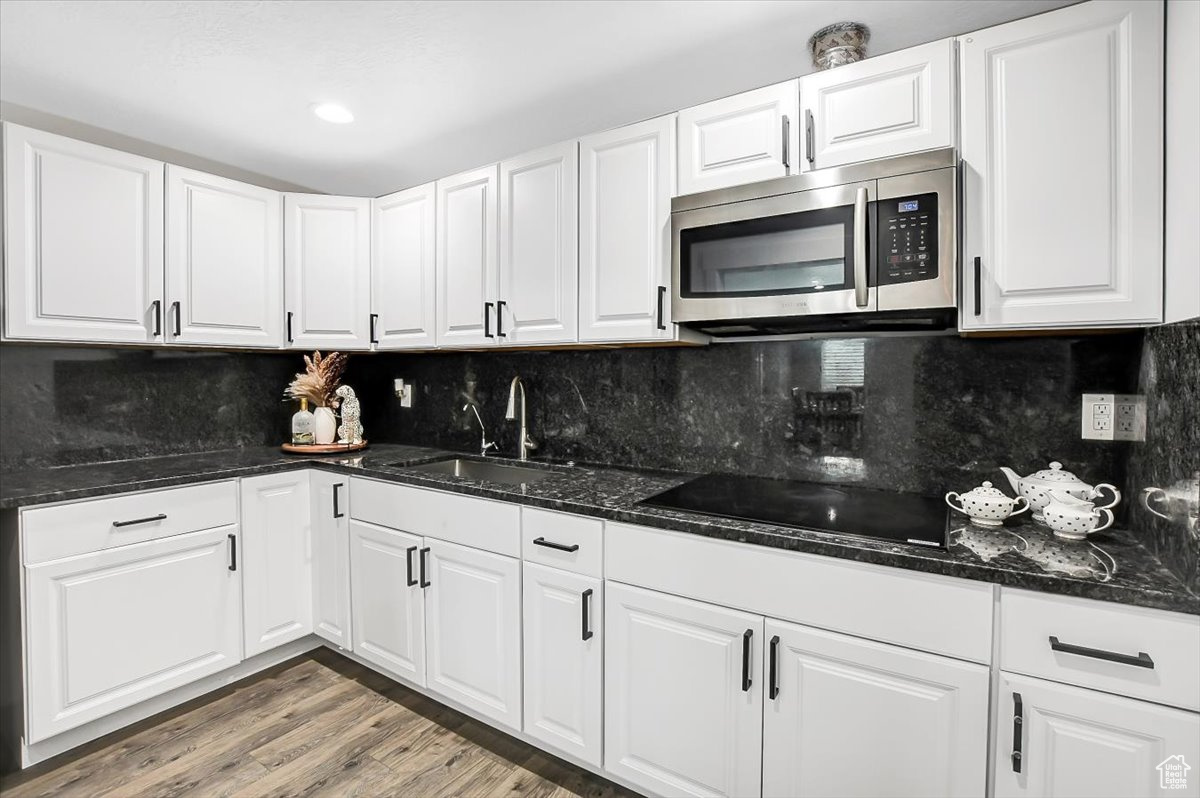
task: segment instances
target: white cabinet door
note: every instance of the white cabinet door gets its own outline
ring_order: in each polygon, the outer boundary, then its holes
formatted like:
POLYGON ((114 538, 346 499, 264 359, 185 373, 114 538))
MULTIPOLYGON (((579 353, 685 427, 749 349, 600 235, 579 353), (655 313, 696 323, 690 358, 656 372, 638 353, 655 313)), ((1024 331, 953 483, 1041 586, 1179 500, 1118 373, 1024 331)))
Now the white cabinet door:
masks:
POLYGON ((652 794, 702 796, 755 796, 761 794, 763 666, 763 617, 610 582, 605 594, 605 769, 652 794))
POLYGON ((577 340, 578 206, 578 142, 570 141, 500 163, 499 293, 497 303, 497 336, 502 344, 519 345, 573 342, 577 340))
POLYGON ((283 342, 283 319, 282 200, 279 192, 171 165, 167 166, 166 340, 173 343, 279 348, 283 342))
POLYGON ((380 349, 429 348, 435 345, 436 268, 435 263, 435 183, 430 183, 373 200, 372 301, 371 330, 373 343, 380 349))
POLYGON ((498 167, 493 165, 437 181, 437 237, 436 241, 437 343, 441 347, 494 345, 497 341, 495 305, 498 289, 497 217, 498 213, 498 167))
POLYGON ((824 168, 930 149, 953 146, 955 105, 954 82, 954 39, 945 39, 801 77, 800 81, 807 168, 824 168))
POLYGON ((963 289, 960 322, 963 329, 1090 327, 1153 323, 1162 321, 1163 225, 1163 3, 1122 0, 1082 3, 960 37, 964 232, 963 289))
POLYGON ((670 201, 672 195, 675 116, 670 115, 588 137, 580 140, 580 174, 579 337, 581 341, 615 341, 670 339, 675 335, 670 321, 670 201))
POLYGON ((349 549, 349 478, 343 475, 317 471, 310 471, 312 557, 313 631, 332 644, 348 650, 352 648, 349 549))
POLYGON ((602 655, 603 605, 601 580, 531 563, 525 562, 523 566, 524 706, 524 731, 545 744, 601 768, 602 732, 602 655))
POLYGON ((285 194, 284 251, 286 294, 285 331, 289 347, 301 349, 320 348, 346 350, 369 349, 370 281, 370 224, 371 200, 364 198, 301 194, 285 194))
POLYGON ((312 613, 311 513, 308 471, 299 471, 241 479, 241 505, 242 551, 239 559, 243 574, 243 597, 245 655, 249 657, 313 632, 312 613))
POLYGON ((349 524, 353 652, 393 674, 421 686, 425 686, 425 599, 418 572, 418 562, 421 557, 422 538, 369 523, 351 520, 349 524))
POLYGON ((1200 796, 1200 779, 1196 778, 1195 763, 1200 761, 1200 718, 1197 714, 1081 688, 1001 672, 995 718, 994 793, 997 798, 1031 797, 1048 798, 1145 798, 1151 796, 1200 796), (1170 780, 1182 777, 1186 786, 1169 787, 1170 780), (1194 770, 1187 775, 1184 765, 1194 770))
POLYGON ((163 163, 8 123, 4 129, 4 267, 6 338, 139 343, 163 341, 163 163))
POLYGON ((426 563, 429 584, 426 589, 427 688, 478 712, 504 726, 517 730, 521 728, 521 689, 520 560, 436 540, 427 540, 426 563))
POLYGON ((800 85, 796 79, 681 110, 678 114, 678 193, 684 195, 799 173, 798 162, 800 85))
POLYGON ((28 743, 39 741, 237 664, 241 659, 241 570, 231 570, 236 526, 223 527, 114 548, 27 567, 24 586, 27 627, 26 708, 28 743))
POLYGON ((768 664, 764 716, 763 795, 832 798, 840 796, 911 796, 917 798, 984 796, 986 787, 989 678, 988 667, 769 619, 765 630, 768 664))

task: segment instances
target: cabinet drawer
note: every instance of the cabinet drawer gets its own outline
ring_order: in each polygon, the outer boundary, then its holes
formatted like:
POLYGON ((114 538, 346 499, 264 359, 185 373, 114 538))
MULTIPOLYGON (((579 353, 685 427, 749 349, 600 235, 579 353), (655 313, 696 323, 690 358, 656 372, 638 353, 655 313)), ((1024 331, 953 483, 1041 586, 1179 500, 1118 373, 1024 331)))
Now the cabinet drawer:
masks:
POLYGON ((519 558, 521 552, 520 529, 520 508, 515 504, 476 498, 426 489, 356 478, 351 478, 350 518, 406 532, 519 558))
POLYGON ((120 546, 233 524, 237 521, 237 485, 232 480, 150 492, 138 493, 25 510, 21 514, 24 562, 28 565, 120 546))
POLYGON ((522 556, 524 560, 547 565, 581 574, 598 577, 602 575, 603 567, 602 547, 603 533, 603 522, 596 519, 526 507, 522 509, 522 556))
POLYGON ((1006 588, 1001 591, 1001 667, 1006 670, 1194 710, 1200 710, 1200 617, 1083 599, 1049 596, 1006 588))
POLYGON ((992 585, 686 534, 610 522, 605 525, 605 578, 812 626, 983 663, 991 661, 993 590, 992 585))

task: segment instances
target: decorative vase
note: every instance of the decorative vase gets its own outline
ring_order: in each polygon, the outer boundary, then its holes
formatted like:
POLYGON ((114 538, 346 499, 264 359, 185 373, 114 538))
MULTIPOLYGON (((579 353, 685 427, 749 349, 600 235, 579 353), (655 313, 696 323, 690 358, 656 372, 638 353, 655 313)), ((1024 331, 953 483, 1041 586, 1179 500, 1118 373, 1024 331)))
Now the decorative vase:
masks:
POLYGON ((862 60, 866 54, 866 45, 870 38, 870 30, 863 24, 851 22, 842 22, 827 26, 816 32, 810 39, 808 43, 813 59, 814 66, 819 70, 825 70, 862 60))
POLYGON ((337 422, 333 409, 322 406, 317 408, 313 411, 314 419, 314 442, 319 445, 330 444, 334 442, 336 436, 337 422))

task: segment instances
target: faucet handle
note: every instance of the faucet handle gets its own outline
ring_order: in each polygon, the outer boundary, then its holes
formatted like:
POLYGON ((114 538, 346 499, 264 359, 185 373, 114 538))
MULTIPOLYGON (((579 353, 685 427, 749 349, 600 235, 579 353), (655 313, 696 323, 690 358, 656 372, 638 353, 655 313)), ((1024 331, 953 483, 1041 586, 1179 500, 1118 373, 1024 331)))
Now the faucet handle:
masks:
POLYGON ((524 444, 524 448, 527 450, 537 450, 538 446, 537 442, 530 436, 526 433, 524 444))
POLYGON ((489 449, 498 449, 499 448, 496 442, 492 441, 487 441, 485 436, 481 440, 481 456, 486 456, 489 449))

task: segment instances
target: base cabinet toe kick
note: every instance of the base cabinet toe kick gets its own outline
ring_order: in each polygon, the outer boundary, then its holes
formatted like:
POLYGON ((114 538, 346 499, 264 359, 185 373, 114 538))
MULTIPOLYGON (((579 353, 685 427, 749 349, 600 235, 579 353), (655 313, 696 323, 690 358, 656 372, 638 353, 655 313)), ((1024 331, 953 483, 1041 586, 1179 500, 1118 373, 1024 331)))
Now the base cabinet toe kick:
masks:
POLYGON ((554 755, 650 796, 1200 796, 1200 780, 1186 774, 1200 759, 1200 617, 1041 593, 639 526, 313 469, 297 471, 23 509, 4 514, 4 534, 14 541, 4 577, 17 611, 5 645, 6 689, 20 708, 5 731, 6 762, 22 768, 321 644, 554 755))

